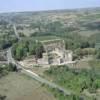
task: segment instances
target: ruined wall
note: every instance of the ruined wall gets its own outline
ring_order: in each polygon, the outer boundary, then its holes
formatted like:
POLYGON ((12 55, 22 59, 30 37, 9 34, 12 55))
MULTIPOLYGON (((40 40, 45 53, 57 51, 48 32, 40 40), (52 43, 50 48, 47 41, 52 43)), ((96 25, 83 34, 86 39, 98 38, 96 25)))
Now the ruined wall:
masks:
POLYGON ((47 43, 44 43, 43 45, 45 49, 46 53, 47 52, 55 51, 57 48, 60 52, 61 49, 61 51, 65 49, 65 44, 63 40, 54 40, 56 41, 51 41, 47 43))
POLYGON ((63 40, 61 40, 57 39, 59 40, 55 40, 51 41, 53 40, 49 41, 51 40, 43 42, 43 45, 46 52, 43 54, 42 64, 44 61, 45 64, 58 65, 63 64, 67 62, 72 61, 72 52, 67 50, 65 50, 65 44, 63 40))

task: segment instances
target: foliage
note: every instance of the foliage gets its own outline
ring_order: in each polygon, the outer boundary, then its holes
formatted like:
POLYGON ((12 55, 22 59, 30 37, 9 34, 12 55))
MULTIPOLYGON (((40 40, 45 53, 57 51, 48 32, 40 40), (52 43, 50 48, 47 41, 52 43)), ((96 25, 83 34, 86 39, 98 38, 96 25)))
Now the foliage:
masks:
POLYGON ((11 64, 7 65, 8 64, 4 65, 0 65, 0 78, 6 75, 10 72, 17 71, 17 69, 15 65, 11 64))
POLYGON ((0 36, 0 50, 5 49, 11 46, 13 46, 11 45, 17 42, 17 38, 10 36, 12 35, 7 34, 5 35, 0 36))
MULTIPOLYGON (((48 90, 52 93, 53 93, 55 98, 57 98, 57 100, 92 100, 87 97, 83 95, 74 94, 68 95, 66 95, 62 92, 57 89, 53 88, 51 88, 47 87, 48 90)), ((44 85, 43 84, 43 86, 44 86, 44 85)))
POLYGON ((100 59, 100 49, 98 50, 97 50, 96 54, 96 58, 99 59, 100 59))
POLYGON ((8 23, 8 22, 2 19, 2 21, 0 18, 0 25, 7 25, 8 23))
POLYGON ((6 96, 2 95, 0 95, 0 100, 6 100, 6 96))
MULTIPOLYGON (((66 66, 65 65, 61 66, 56 66, 58 67, 52 66, 49 70, 45 71, 45 75, 53 80, 53 81, 62 86, 66 89, 68 89, 73 90, 75 94, 80 95, 80 93, 84 91, 84 89, 86 89, 90 92, 92 93, 96 92, 96 89, 100 88, 99 85, 100 87, 99 83, 100 85, 100 75, 96 73, 94 69, 88 70, 83 69, 85 70, 83 70, 79 69, 81 70, 77 69, 70 69, 66 66)), ((67 99, 62 99, 65 100, 67 99)), ((77 100, 79 99, 74 99, 77 100)), ((71 100, 73 100, 72 98, 71 100)))
POLYGON ((96 53, 96 52, 95 48, 88 48, 80 49, 81 48, 74 50, 73 59, 74 60, 83 58, 84 56, 91 55, 95 55, 96 53))
POLYGON ((44 53, 44 49, 41 43, 37 41, 38 42, 31 40, 23 40, 17 43, 13 46, 12 51, 13 55, 16 60, 21 60, 29 55, 35 55, 36 58, 41 58, 42 56, 43 51, 44 53))
POLYGON ((93 68, 97 69, 99 72, 100 66, 100 60, 96 59, 92 59, 94 60, 89 61, 90 66, 93 68))
POLYGON ((22 32, 20 32, 18 33, 20 37, 25 37, 24 33, 22 32))

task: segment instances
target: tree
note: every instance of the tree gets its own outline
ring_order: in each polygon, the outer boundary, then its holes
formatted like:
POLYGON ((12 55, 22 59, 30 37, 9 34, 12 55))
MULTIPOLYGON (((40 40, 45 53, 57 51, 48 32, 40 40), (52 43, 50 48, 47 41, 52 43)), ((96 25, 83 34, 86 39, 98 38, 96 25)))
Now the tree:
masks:
POLYGON ((17 60, 21 60, 23 56, 23 47, 19 46, 16 50, 16 58, 17 60))
POLYGON ((35 56, 37 59, 42 57, 42 53, 44 52, 44 49, 41 43, 39 42, 34 41, 30 40, 28 41, 24 40, 19 42, 13 46, 12 51, 13 55, 16 60, 21 60, 26 57, 28 56, 26 55, 35 55, 35 56))
POLYGON ((44 52, 44 48, 43 47, 39 42, 36 46, 35 50, 35 54, 37 58, 42 58, 42 53, 44 52))
POLYGON ((100 50, 97 50, 96 57, 98 59, 100 59, 100 50))

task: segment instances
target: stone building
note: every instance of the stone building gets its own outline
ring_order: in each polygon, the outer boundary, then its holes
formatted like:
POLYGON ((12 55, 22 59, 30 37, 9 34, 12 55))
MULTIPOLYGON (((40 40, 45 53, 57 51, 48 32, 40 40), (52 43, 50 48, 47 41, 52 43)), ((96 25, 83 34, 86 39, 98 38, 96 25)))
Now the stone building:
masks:
POLYGON ((39 65, 40 64, 44 64, 57 65, 66 64, 71 61, 72 61, 72 51, 66 50, 65 49, 65 44, 64 40, 58 39, 53 39, 55 40, 50 40, 42 41, 41 43, 43 44, 45 51, 45 53, 43 53, 43 58, 38 60, 39 65))

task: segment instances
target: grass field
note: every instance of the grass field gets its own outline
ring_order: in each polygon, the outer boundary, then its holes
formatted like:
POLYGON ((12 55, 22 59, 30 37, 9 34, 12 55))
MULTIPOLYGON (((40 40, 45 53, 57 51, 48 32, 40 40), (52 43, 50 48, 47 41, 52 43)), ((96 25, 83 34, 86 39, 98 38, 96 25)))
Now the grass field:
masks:
POLYGON ((10 73, 10 74, 6 76, 1 79, 0 80, 0 95, 5 96, 6 96, 6 99, 4 100, 55 100, 52 94, 47 91, 46 88, 40 86, 42 85, 29 77, 23 74, 19 73, 10 73))

